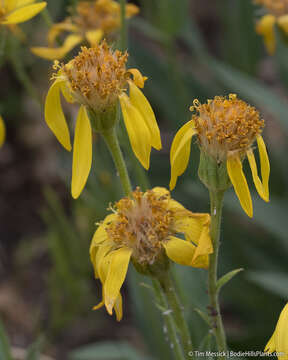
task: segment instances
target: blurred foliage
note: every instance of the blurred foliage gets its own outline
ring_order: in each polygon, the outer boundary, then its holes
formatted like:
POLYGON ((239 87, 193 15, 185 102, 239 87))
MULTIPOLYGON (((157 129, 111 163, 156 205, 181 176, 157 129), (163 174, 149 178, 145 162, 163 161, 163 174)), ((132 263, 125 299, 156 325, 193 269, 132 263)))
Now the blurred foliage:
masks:
MULTIPOLYGON (((287 94, 288 76, 287 60, 288 52, 286 40, 282 33, 277 32, 277 54, 272 58, 267 56, 261 42, 254 30, 257 12, 251 0, 225 0, 218 2, 191 0, 140 0, 142 16, 131 20, 129 49, 131 65, 135 65, 149 78, 145 86, 145 92, 155 110, 161 128, 164 148, 161 152, 153 152, 148 177, 152 185, 168 186, 170 173, 169 162, 169 150, 172 137, 180 126, 190 117, 189 108, 194 98, 204 101, 216 95, 226 95, 232 92, 259 108, 266 120, 267 128, 264 132, 271 160, 271 200, 268 205, 253 195, 254 219, 248 219, 243 213, 232 191, 226 194, 220 260, 220 276, 240 267, 245 269, 223 288, 221 298, 225 325, 227 329, 229 346, 234 350, 261 350, 272 333, 281 309, 288 296, 288 281, 287 268, 288 246, 287 232, 288 192, 287 154, 288 110, 287 94)), ((165 331, 151 291, 149 280, 139 275, 131 268, 124 295, 124 320, 119 324, 109 318, 103 309, 92 313, 91 308, 100 300, 101 290, 93 275, 88 254, 90 241, 96 228, 96 223, 104 218, 108 206, 123 195, 109 154, 101 140, 97 136, 92 170, 87 188, 78 201, 69 200, 69 186, 71 167, 71 156, 55 145, 57 155, 54 163, 57 173, 57 181, 66 184, 61 192, 53 183, 41 183, 39 192, 44 192, 42 204, 33 203, 46 226, 40 240, 51 263, 46 278, 48 313, 39 327, 47 332, 51 347, 59 345, 71 327, 90 329, 84 340, 69 344, 70 349, 91 343, 70 353, 71 360, 106 359, 172 359, 165 337, 165 331), (122 332, 128 326, 137 332, 137 339, 122 332)), ((28 36, 24 44, 9 35, 6 40, 4 65, 6 88, 1 90, 0 113, 7 118, 8 134, 15 134, 8 141, 12 146, 16 143, 24 123, 30 121, 25 100, 29 95, 41 103, 41 109, 51 73, 50 64, 31 55, 27 46, 34 45, 46 36, 47 27, 40 16, 21 27, 28 36)), ((215 345, 205 320, 207 302, 206 271, 174 266, 174 274, 197 349, 214 349, 215 345)), ((208 194, 197 178, 198 150, 193 143, 189 169, 179 180, 174 197, 193 211, 209 211, 208 194)), ((54 22, 63 19, 68 5, 73 6, 77 1, 49 1, 48 8, 54 22)), ((130 156, 129 146, 125 145, 127 137, 123 133, 121 139, 130 170, 133 174, 133 184, 144 184, 143 176, 130 156)), ((10 359, 8 341, 2 325, 0 331, 0 348, 6 359, 10 359)), ((28 249, 29 235, 24 227, 20 251, 28 249)), ((34 103, 37 121, 44 122, 42 114, 34 103)), ((4 234, 3 239, 8 242, 10 234, 4 234)), ((48 142, 46 151, 50 152, 52 148, 48 142)))

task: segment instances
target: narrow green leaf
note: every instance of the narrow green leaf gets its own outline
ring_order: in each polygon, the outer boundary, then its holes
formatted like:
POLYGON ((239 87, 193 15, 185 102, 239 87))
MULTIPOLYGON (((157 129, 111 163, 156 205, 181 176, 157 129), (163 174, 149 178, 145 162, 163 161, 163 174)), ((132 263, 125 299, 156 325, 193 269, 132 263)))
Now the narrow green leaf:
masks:
POLYGON ((229 272, 224 275, 219 279, 218 279, 216 287, 217 292, 219 292, 222 287, 228 282, 236 275, 240 272, 244 270, 243 268, 238 268, 240 269, 236 269, 229 272))
POLYGON ((194 311, 198 313, 200 316, 208 325, 210 328, 210 320, 208 314, 204 312, 198 308, 195 308, 194 311))
POLYGON ((10 350, 10 347, 7 335, 3 324, 1 320, 0 321, 0 359, 11 360, 13 360, 12 357, 10 350))

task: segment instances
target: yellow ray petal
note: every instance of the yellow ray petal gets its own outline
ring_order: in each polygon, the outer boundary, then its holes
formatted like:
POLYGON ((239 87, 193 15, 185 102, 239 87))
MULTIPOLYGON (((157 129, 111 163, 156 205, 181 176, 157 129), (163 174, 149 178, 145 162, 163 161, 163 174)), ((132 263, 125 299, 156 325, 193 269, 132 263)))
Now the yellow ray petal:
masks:
POLYGON ((213 248, 211 239, 210 234, 210 230, 209 223, 202 227, 202 229, 200 237, 198 240, 198 245, 192 260, 192 265, 196 267, 202 267, 206 268, 205 263, 208 267, 208 262, 207 262, 209 258, 208 255, 213 253, 213 248))
POLYGON ((12 11, 16 9, 17 7, 17 0, 2 0, 2 3, 1 4, 5 11, 5 13, 11 12, 12 11))
POLYGON ((104 306, 104 301, 102 300, 101 302, 93 307, 92 310, 97 310, 104 306))
POLYGON ((271 338, 269 340, 265 347, 265 350, 263 351, 270 353, 274 352, 276 349, 275 341, 274 337, 274 333, 271 338))
POLYGON ((227 169, 229 177, 242 207, 243 209, 249 217, 253 217, 253 210, 252 201, 251 197, 246 178, 243 172, 242 163, 239 157, 228 157, 227 162, 227 169))
POLYGON ((72 90, 70 84, 69 85, 68 81, 65 81, 61 82, 61 90, 62 94, 67 102, 70 103, 74 103, 75 101, 75 100, 72 94, 72 90))
POLYGON ((162 147, 160 133, 156 119, 152 108, 150 104, 147 99, 139 88, 131 81, 129 81, 130 93, 129 95, 131 103, 139 112, 142 116, 150 132, 151 136, 151 144, 155 149, 160 150, 162 147))
POLYGON ((123 302, 122 297, 120 293, 119 294, 117 298, 115 303, 114 308, 116 315, 116 319, 117 321, 121 321, 121 320, 123 316, 123 304, 122 306, 123 302))
POLYGON ((34 4, 33 4, 22 7, 18 9, 17 9, 6 16, 5 19, 2 23, 5 24, 15 24, 24 22, 34 17, 35 16, 45 8, 47 4, 46 2, 42 2, 34 4))
POLYGON ((85 185, 89 175, 91 169, 92 159, 92 131, 90 121, 86 112, 85 106, 81 105, 78 116, 76 124, 74 140, 73 151, 72 181, 71 188, 72 197, 75 199, 79 197, 85 185))
POLYGON ((260 160, 261 171, 262 181, 266 198, 269 200, 269 184, 270 168, 270 164, 269 159, 264 141, 262 137, 263 136, 258 136, 257 139, 258 148, 259 152, 260 160))
POLYGON ((191 141, 193 136, 197 133, 193 126, 193 121, 191 120, 181 127, 174 137, 171 148, 170 152, 171 174, 171 178, 169 186, 172 191, 176 185, 177 180, 178 176, 182 175, 186 169, 188 165, 190 155, 191 141))
POLYGON ((128 134, 131 145, 135 155, 145 169, 148 169, 150 164, 151 142, 151 137, 150 132, 147 126, 145 121, 142 116, 136 108, 131 104, 130 100, 127 95, 123 93, 119 98, 125 124, 128 134))
POLYGON ((17 8, 25 6, 30 4, 35 3, 36 0, 15 0, 15 1, 13 0, 16 4, 15 8, 16 6, 17 8))
POLYGON ((87 31, 85 34, 85 36, 91 47, 98 45, 99 41, 100 42, 104 35, 103 31, 100 29, 95 30, 87 31))
POLYGON ((256 26, 256 30, 258 34, 263 35, 265 45, 269 54, 272 55, 275 53, 276 43, 275 35, 274 30, 274 26, 276 21, 275 16, 269 14, 264 16, 259 20, 259 21, 256 26))
POLYGON ((142 88, 144 88, 144 84, 147 79, 147 77, 146 76, 142 76, 141 72, 137 69, 136 68, 132 68, 128 70, 127 71, 127 72, 132 74, 133 78, 133 81, 137 87, 142 88))
POLYGON ((288 33, 288 15, 282 15, 284 16, 280 16, 277 20, 277 22, 282 29, 287 33, 288 33))
POLYGON ((48 33, 48 44, 51 46, 53 46, 57 37, 63 32, 65 31, 72 32, 78 32, 78 27, 73 24, 69 22, 62 22, 60 23, 59 23, 52 25, 48 33))
POLYGON ((131 258, 132 250, 124 247, 119 249, 112 252, 111 255, 111 261, 108 272, 106 280, 104 285, 105 301, 105 305, 107 310, 109 314, 111 314, 116 300, 120 293, 120 290, 126 276, 130 259, 131 258))
POLYGON ((5 140, 6 134, 6 130, 4 121, 1 115, 0 116, 0 146, 1 148, 5 140))
POLYGON ((191 243, 173 236, 171 236, 168 242, 164 244, 164 246, 167 256, 173 261, 181 265, 184 265, 191 266, 192 260, 195 253, 196 247, 191 243))
POLYGON ((258 193, 260 197, 264 200, 268 202, 269 200, 269 195, 267 194, 265 192, 264 187, 258 175, 257 165, 255 159, 254 154, 252 149, 250 149, 247 151, 247 155, 249 163, 251 170, 254 183, 258 193))
POLYGON ((49 60, 58 60, 63 58, 69 52, 75 47, 83 41, 83 39, 80 35, 76 35, 72 34, 67 37, 64 43, 61 47, 56 48, 42 47, 33 47, 31 48, 31 52, 40 57, 49 60))
POLYGON ((69 130, 67 124, 62 108, 60 99, 60 95, 61 81, 56 80, 51 86, 47 94, 45 102, 45 119, 48 126, 54 134, 58 140, 66 150, 71 151, 71 146, 69 130))

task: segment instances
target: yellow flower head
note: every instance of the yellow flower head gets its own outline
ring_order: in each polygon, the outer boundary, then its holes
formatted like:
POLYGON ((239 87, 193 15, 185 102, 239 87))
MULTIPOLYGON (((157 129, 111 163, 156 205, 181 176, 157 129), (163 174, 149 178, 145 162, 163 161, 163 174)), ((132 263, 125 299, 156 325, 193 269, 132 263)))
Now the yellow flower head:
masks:
POLYGON ((284 308, 281 313, 274 332, 272 336, 268 342, 265 348, 265 352, 271 353, 276 352, 278 353, 278 359, 281 360, 288 360, 288 303, 284 308))
POLYGON ((90 248, 90 256, 95 272, 95 277, 101 280, 103 287, 103 300, 93 309, 97 309, 104 305, 110 315, 114 307, 118 321, 122 319, 122 301, 120 290, 126 276, 130 260, 142 266, 151 266, 157 263, 163 255, 168 256, 172 261, 184 265, 202 268, 208 268, 209 256, 213 251, 209 234, 210 218, 209 214, 200 214, 192 213, 170 197, 169 191, 164 188, 157 187, 144 193, 137 189, 132 193, 131 198, 122 198, 115 206, 112 214, 108 215, 95 232, 90 248), (185 236, 185 241, 178 237, 181 233, 185 236))
POLYGON ((31 19, 35 16, 45 8, 47 4, 46 2, 39 2, 35 4, 35 0, 0 0, 0 24, 4 25, 8 25, 8 26, 24 22, 31 19))
MULTIPOLYGON (((104 37, 107 39, 112 40, 116 31, 121 27, 121 13, 119 3, 113 0, 97 0, 93 1, 80 1, 77 5, 75 13, 70 17, 66 18, 63 22, 53 25, 48 34, 48 41, 49 47, 35 47, 30 50, 36 55, 49 60, 61 59, 77 45, 86 41, 92 46, 97 45, 104 37), (62 46, 58 47, 55 47, 57 37, 64 31, 73 33, 67 37, 62 46)), ((129 18, 139 13, 139 9, 136 5, 130 4, 126 4, 126 18, 129 18)))
POLYGON ((267 12, 267 14, 262 17, 257 23, 256 28, 257 33, 263 36, 266 47, 269 54, 272 55, 275 53, 276 43, 274 27, 276 23, 284 32, 288 33, 288 0, 255 0, 256 4, 262 5, 267 12))
POLYGON ((254 183, 259 194, 265 201, 269 201, 269 190, 268 185, 270 169, 269 161, 264 142, 261 133, 264 126, 264 122, 261 118, 257 110, 238 98, 235 94, 230 94, 228 98, 216 96, 213 100, 208 100, 207 104, 200 104, 198 100, 195 100, 190 110, 196 111, 191 120, 180 129, 174 138, 171 149, 171 173, 170 190, 175 187, 177 179, 186 169, 189 161, 191 140, 193 135, 197 135, 198 143, 202 151, 207 154, 218 163, 226 163, 228 174, 236 193, 245 212, 251 217, 253 216, 252 202, 247 182, 242 169, 242 160, 247 156, 249 161, 254 183), (256 139, 259 151, 261 167, 262 183, 259 178, 255 159, 252 146, 256 139))
MULTIPOLYGON (((161 146, 160 132, 152 109, 148 101, 139 88, 143 88, 146 78, 136 69, 126 69, 127 53, 123 54, 119 50, 113 51, 104 40, 100 45, 90 48, 83 47, 79 55, 65 65, 61 65, 57 62, 53 67, 58 70, 53 76, 54 81, 47 94, 45 105, 45 118, 49 127, 63 146, 70 151, 71 147, 69 130, 61 106, 60 91, 68 102, 78 102, 81 106, 75 129, 72 180, 72 194, 75 199, 79 196, 85 184, 90 171, 92 158, 92 133, 90 121, 87 112, 102 118, 117 108, 119 100, 124 120, 128 134, 134 153, 144 167, 149 169, 151 146, 159 150, 161 146), (129 96, 126 94, 129 88, 129 96)), ((105 129, 109 129, 110 123, 107 117, 107 123, 102 125, 105 129)), ((116 123, 113 116, 113 125, 116 123)))

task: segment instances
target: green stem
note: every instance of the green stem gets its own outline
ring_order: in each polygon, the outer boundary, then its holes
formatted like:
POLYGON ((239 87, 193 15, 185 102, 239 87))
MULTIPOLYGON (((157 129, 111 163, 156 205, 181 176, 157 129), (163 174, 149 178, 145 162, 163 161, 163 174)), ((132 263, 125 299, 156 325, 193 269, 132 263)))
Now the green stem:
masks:
POLYGON ((115 127, 113 127, 113 128, 102 133, 103 136, 109 149, 115 164, 124 192, 126 196, 129 196, 132 191, 132 188, 128 172, 118 140, 115 127))
POLYGON ((183 348, 184 354, 185 354, 184 359, 192 359, 191 355, 193 352, 193 346, 188 326, 184 315, 183 306, 180 301, 179 297, 176 292, 172 276, 172 274, 167 273, 159 279, 160 284, 164 294, 165 294, 170 310, 172 310, 172 315, 178 330, 183 348))
POLYGON ((164 292, 163 287, 158 280, 154 279, 153 278, 152 282, 155 294, 158 302, 160 306, 163 311, 162 315, 165 323, 165 330, 167 330, 167 334, 169 338, 171 349, 173 350, 176 360, 181 360, 185 359, 176 330, 175 321, 173 316, 173 312, 170 311, 170 305, 167 304, 166 295, 165 290, 164 292))
MULTIPOLYGON (((214 251, 210 256, 209 275, 208 281, 209 283, 210 311, 210 316, 211 324, 217 343, 218 351, 227 351, 226 337, 221 315, 218 295, 217 286, 217 277, 218 259, 220 240, 220 232, 222 211, 224 192, 222 191, 216 191, 210 190, 211 220, 211 228, 210 228, 214 251)), ((221 359, 226 359, 226 356, 222 356, 221 359)))
POLYGON ((126 16, 126 0, 120 0, 121 16, 121 24, 120 37, 121 35, 120 42, 120 50, 124 51, 127 49, 128 45, 127 27, 126 16))

